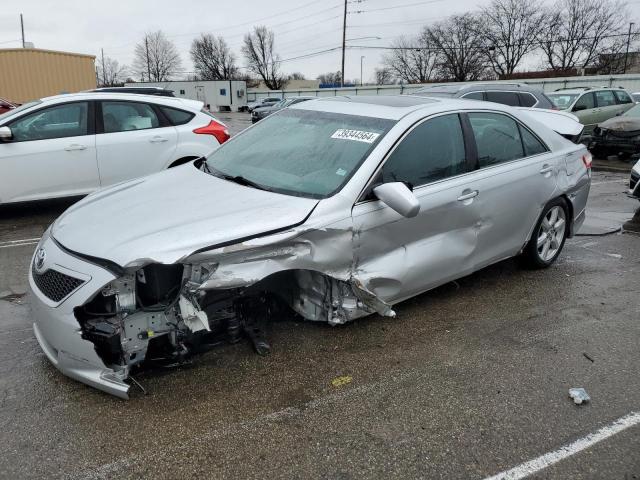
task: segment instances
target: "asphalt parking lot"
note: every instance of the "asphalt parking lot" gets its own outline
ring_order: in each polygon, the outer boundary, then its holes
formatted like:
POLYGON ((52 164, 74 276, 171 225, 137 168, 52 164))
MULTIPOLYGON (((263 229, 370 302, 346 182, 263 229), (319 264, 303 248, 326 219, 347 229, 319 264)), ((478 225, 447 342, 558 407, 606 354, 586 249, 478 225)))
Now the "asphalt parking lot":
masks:
MULTIPOLYGON (((640 205, 623 194, 628 177, 615 173, 595 173, 588 208, 588 221, 580 235, 568 241, 558 263, 544 271, 523 270, 515 260, 506 261, 398 305, 396 320, 373 316, 338 328, 287 319, 273 322, 269 328, 274 352, 266 358, 255 355, 248 343, 220 347, 197 358, 192 367, 146 373, 136 378, 149 391, 124 402, 64 377, 45 358, 32 334, 25 274, 35 243, 48 224, 71 203, 57 201, 0 210, 0 413, 0 478, 319 478, 487 478, 583 438, 640 409, 640 299, 640 236, 618 231, 640 205), (576 407, 566 395, 570 387, 586 387, 592 402, 576 407)), ((640 425, 636 424, 543 470, 532 470, 531 478, 640 479, 640 425)), ((251 123, 248 115, 218 115, 235 133, 251 123)))

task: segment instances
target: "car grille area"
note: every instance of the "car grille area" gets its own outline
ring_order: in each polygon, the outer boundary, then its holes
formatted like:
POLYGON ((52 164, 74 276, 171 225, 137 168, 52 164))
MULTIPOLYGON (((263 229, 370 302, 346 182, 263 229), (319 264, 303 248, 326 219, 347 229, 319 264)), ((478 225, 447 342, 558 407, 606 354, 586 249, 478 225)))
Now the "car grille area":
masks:
POLYGON ((84 281, 74 277, 62 273, 53 269, 49 269, 41 273, 36 272, 35 265, 32 268, 32 274, 34 282, 42 294, 54 302, 60 302, 85 282, 84 281))

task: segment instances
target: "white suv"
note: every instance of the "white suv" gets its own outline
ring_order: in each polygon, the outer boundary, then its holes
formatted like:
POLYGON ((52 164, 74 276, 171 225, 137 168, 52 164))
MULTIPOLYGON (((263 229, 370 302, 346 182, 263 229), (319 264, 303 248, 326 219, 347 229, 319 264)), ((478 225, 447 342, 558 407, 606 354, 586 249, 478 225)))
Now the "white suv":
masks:
POLYGON ((0 204, 88 194, 98 188, 152 173, 181 164, 208 154, 229 138, 227 127, 202 109, 204 103, 185 99, 134 94, 84 92, 50 97, 25 104, 0 116, 0 204))

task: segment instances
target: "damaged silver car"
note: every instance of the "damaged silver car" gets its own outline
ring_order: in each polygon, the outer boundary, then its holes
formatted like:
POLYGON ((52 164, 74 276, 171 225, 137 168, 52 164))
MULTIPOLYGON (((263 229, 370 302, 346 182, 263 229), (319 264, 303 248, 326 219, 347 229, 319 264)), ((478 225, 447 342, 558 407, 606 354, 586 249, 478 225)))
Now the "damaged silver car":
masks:
POLYGON ((584 147, 570 142, 525 112, 497 104, 465 100, 370 96, 311 100, 272 115, 224 144, 209 156, 171 170, 104 189, 73 205, 49 228, 35 250, 28 278, 33 295, 34 332, 46 356, 63 374, 117 396, 127 399, 134 372, 157 363, 177 365, 221 339, 234 342, 246 335, 261 354, 269 350, 263 324, 288 310, 307 320, 339 325, 370 314, 394 316, 394 304, 504 259, 520 255, 536 268, 550 266, 560 254, 565 241, 583 222, 590 183, 590 156, 584 147))

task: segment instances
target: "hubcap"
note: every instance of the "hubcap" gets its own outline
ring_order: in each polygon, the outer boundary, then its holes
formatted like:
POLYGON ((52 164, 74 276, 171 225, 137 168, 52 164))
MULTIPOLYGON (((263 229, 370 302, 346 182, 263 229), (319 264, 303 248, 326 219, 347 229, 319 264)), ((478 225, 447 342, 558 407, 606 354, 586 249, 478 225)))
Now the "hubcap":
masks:
POLYGON ((543 261, 548 262, 558 253, 565 235, 565 231, 566 217, 563 209, 559 206, 555 206, 548 211, 543 220, 538 231, 537 240, 537 248, 538 254, 543 261))

